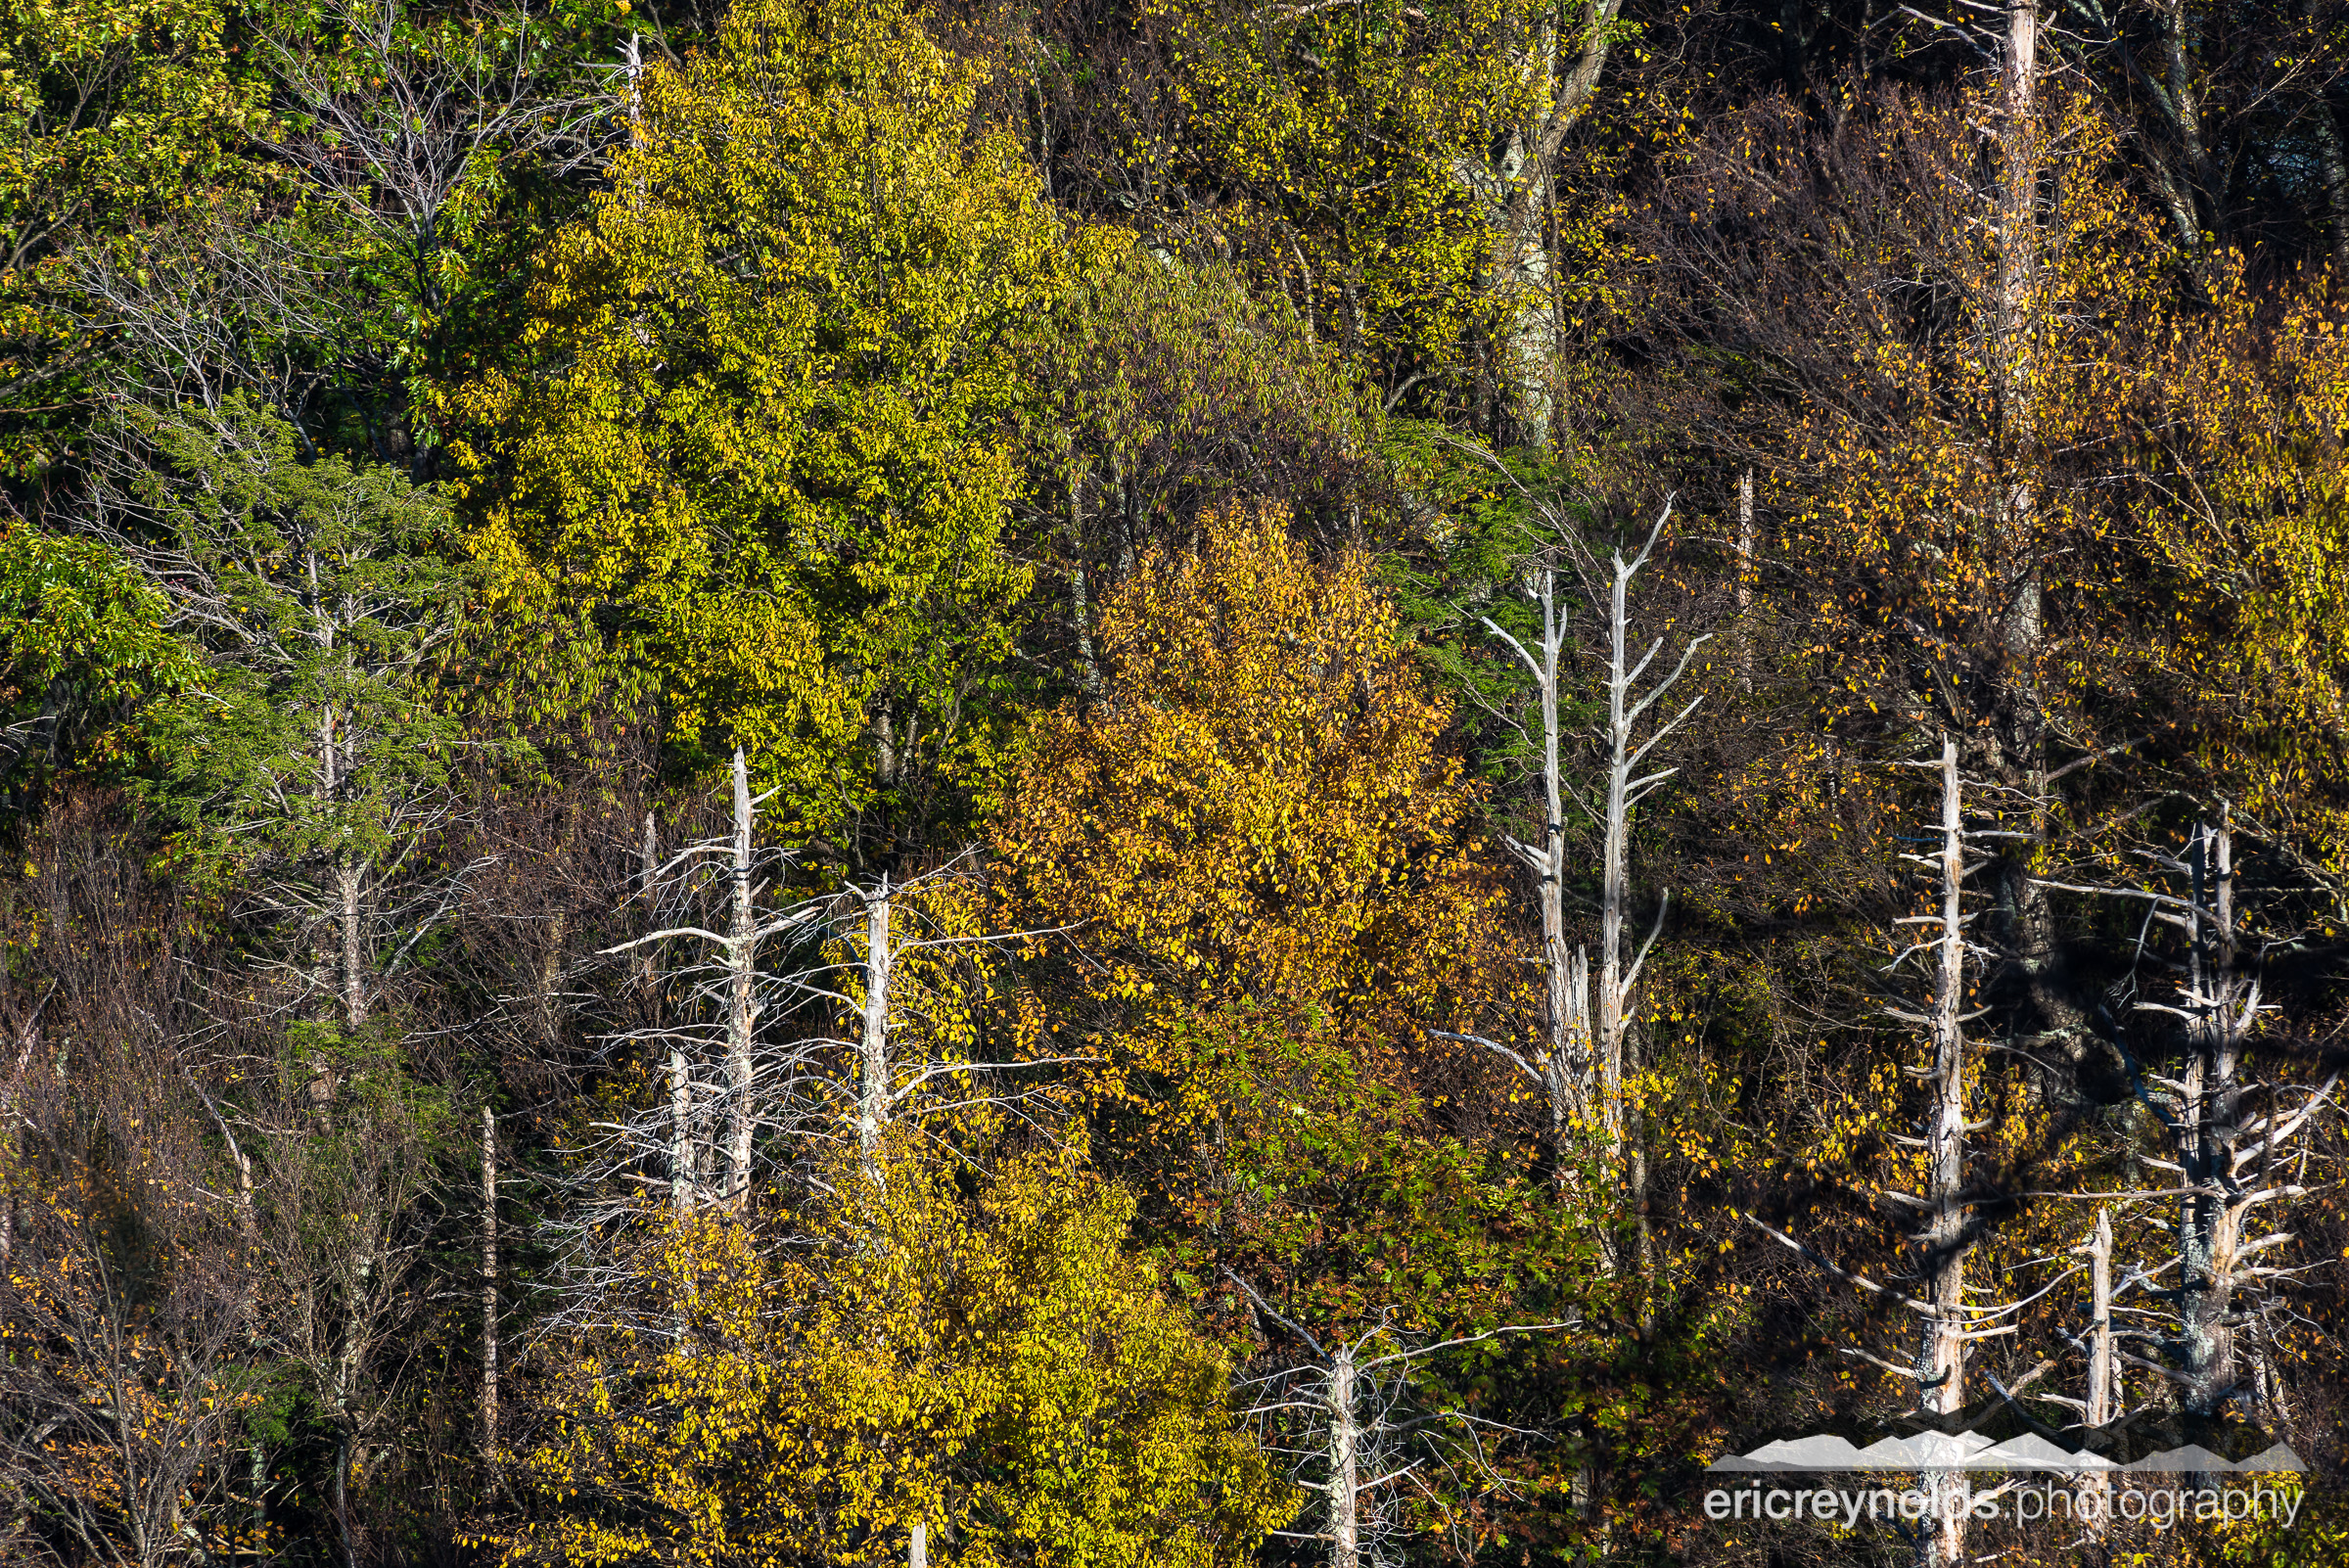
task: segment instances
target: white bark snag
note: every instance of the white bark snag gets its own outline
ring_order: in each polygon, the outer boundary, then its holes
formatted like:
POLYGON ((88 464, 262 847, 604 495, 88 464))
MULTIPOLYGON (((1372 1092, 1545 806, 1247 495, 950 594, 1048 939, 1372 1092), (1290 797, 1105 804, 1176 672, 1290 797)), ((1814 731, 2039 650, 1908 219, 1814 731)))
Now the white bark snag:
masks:
POLYGON ((1587 953, 1568 946, 1563 904, 1564 841, 1559 666, 1565 627, 1555 597, 1555 573, 1544 569, 1536 596, 1542 619, 1539 657, 1486 617, 1482 623, 1509 644, 1534 676, 1543 757, 1544 831, 1539 848, 1508 837, 1507 845, 1536 875, 1544 971, 1543 1048, 1531 1065, 1547 1098, 1555 1182, 1567 1184, 1573 1165, 1573 1126, 1589 1113, 1592 1062, 1587 953))
POLYGON ((868 941, 862 1019, 861 1071, 857 1128, 859 1148, 867 1177, 877 1179, 879 1146, 889 1114, 891 1083, 887 1031, 892 959, 891 946, 891 889, 886 873, 876 891, 866 896, 868 941))
MULTIPOLYGON (((1961 788, 1956 742, 1945 736, 1940 765, 1943 785, 1942 848, 1937 857, 1941 878, 1934 991, 1928 1021, 1932 1100, 1924 1131, 1928 1165, 1921 1270, 1927 1282, 1925 1301, 1934 1309, 1923 1329, 1917 1366, 1926 1410, 1947 1414, 1962 1409, 1964 1402, 1965 1330, 1964 1263, 1971 1246, 1963 1193, 1966 1177, 1965 1059, 1962 1022, 1966 950, 1962 895, 1965 873, 1961 788)), ((1918 1560, 1928 1568, 1948 1568, 1964 1560, 1965 1515, 1954 1499, 1960 1476, 1945 1471, 1928 1475, 1933 1528, 1920 1534, 1918 1560)))
POLYGON ((1327 1399, 1329 1411, 1329 1477, 1331 1562, 1334 1568, 1359 1568, 1360 1556, 1358 1506, 1359 1484, 1359 1435, 1355 1407, 1356 1360, 1353 1346, 1340 1346, 1330 1368, 1327 1399))
POLYGON ((485 1104, 482 1110, 481 1143, 483 1218, 481 1268, 483 1296, 484 1333, 481 1413, 484 1456, 493 1463, 499 1420, 499 1339, 497 1283, 498 1228, 495 1123, 493 1111, 485 1104))
POLYGON ((916 1523, 911 1527, 909 1543, 909 1568, 928 1568, 927 1540, 926 1524, 916 1523))
POLYGON ((1595 1045, 1599 1060, 1601 1123, 1610 1154, 1620 1158, 1625 1134, 1622 1095, 1627 1036, 1633 1016, 1635 988, 1645 958, 1661 930, 1668 893, 1660 899, 1654 929, 1626 963, 1624 932, 1628 901, 1631 818, 1635 807, 1678 772, 1670 767, 1642 775, 1638 771, 1651 751, 1684 723, 1703 700, 1701 694, 1652 728, 1645 741, 1634 743, 1639 722, 1682 677, 1709 633, 1690 640, 1672 673, 1641 694, 1637 684, 1665 645, 1660 636, 1634 663, 1629 654, 1629 587, 1649 560, 1671 515, 1669 504, 1635 556, 1627 561, 1619 548, 1612 555, 1609 603, 1607 771, 1601 888, 1601 949, 1595 1012, 1595 1045))
MULTIPOLYGON (((2111 1264, 2113 1241, 2109 1210, 2098 1208, 2094 1233, 2084 1248, 2090 1260, 2092 1321, 2088 1338, 2089 1362, 2085 1404, 2083 1409, 2084 1425, 2091 1431, 2099 1430, 2116 1419, 2116 1386, 2111 1316, 2111 1264)), ((2081 1489, 2099 1499, 2088 1524, 2091 1538, 2102 1538, 2109 1515, 2110 1473, 2099 1469, 2080 1478, 2081 1489)))
POLYGON ((737 747, 733 760, 734 837, 732 867, 732 922, 726 945, 729 974, 729 999, 727 1039, 728 1124, 726 1203, 737 1208, 749 1200, 755 1120, 753 1114, 753 1037, 758 1010, 755 999, 757 929, 753 908, 752 864, 753 812, 744 753, 737 747))
POLYGON ((671 1044, 668 1061, 669 1098, 669 1161, 671 1209, 680 1217, 689 1212, 697 1201, 692 1125, 691 1088, 687 1060, 681 1045, 671 1044))
MULTIPOLYGON (((1629 888, 1630 822, 1633 809, 1678 770, 1638 771, 1652 749, 1683 724, 1703 699, 1693 699, 1635 743, 1639 723, 1683 675, 1708 634, 1690 640, 1673 672, 1642 693, 1637 686, 1664 646, 1660 637, 1635 662, 1629 652, 1629 587, 1649 560, 1671 515, 1669 504, 1637 553, 1629 560, 1614 551, 1605 604, 1609 636, 1607 775, 1601 876, 1600 973, 1593 998, 1588 955, 1566 948, 1563 903, 1564 842, 1559 663, 1565 627, 1555 603, 1553 574, 1544 571, 1536 594, 1543 620, 1540 656, 1486 617, 1482 623, 1510 647, 1534 677, 1543 748, 1545 833, 1540 848, 1510 838, 1508 846, 1539 877, 1545 981, 1544 1051, 1527 1067, 1550 1095, 1553 1137, 1564 1154, 1569 1122, 1583 1119, 1600 1135, 1610 1165, 1625 1160, 1624 1058, 1636 980, 1663 922, 1662 901, 1649 937, 1627 961, 1623 935, 1629 888)), ((1645 1162, 1634 1158, 1626 1172, 1635 1186, 1645 1162)))

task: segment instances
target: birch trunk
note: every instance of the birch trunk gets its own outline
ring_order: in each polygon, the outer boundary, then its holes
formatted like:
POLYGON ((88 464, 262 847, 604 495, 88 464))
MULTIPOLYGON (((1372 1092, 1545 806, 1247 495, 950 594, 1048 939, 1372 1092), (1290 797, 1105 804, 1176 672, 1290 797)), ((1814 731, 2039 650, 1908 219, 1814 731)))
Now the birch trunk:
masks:
POLYGON ((1566 135, 1589 106, 1613 42, 1622 0, 1580 0, 1538 23, 1521 53, 1520 73, 1537 94, 1525 117, 1509 131, 1490 164, 1466 179, 1481 197, 1494 238, 1492 281, 1508 309, 1497 353, 1526 444, 1546 450, 1553 438, 1553 387, 1559 344, 1552 277, 1550 204, 1558 155, 1566 135))

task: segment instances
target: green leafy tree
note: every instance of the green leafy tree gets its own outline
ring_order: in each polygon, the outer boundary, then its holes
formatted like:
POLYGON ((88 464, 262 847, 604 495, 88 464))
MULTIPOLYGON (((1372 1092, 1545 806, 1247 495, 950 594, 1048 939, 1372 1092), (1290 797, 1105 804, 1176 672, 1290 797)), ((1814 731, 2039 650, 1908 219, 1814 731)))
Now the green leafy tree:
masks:
POLYGON ((768 3, 739 9, 709 57, 641 73, 630 101, 632 143, 616 157, 593 218, 559 238, 536 284, 528 342, 543 374, 484 377, 461 403, 498 433, 472 452, 493 484, 471 547, 489 569, 491 609, 572 658, 546 665, 555 697, 625 669, 667 700, 674 731, 691 749, 741 745, 784 795, 769 816, 786 833, 845 832, 861 856, 996 764, 999 691, 1029 573, 1005 554, 999 534, 1021 484, 1015 443, 1000 430, 1017 389, 1006 332, 1060 288, 1059 232, 1010 141, 972 122, 976 76, 891 3, 817 9, 768 3))
POLYGON ((234 397, 217 413, 133 411, 98 494, 99 527, 168 610, 164 623, 203 662, 202 681, 151 703, 141 723, 155 765, 144 790, 150 805, 185 830, 191 847, 227 857, 263 921, 291 930, 294 950, 276 955, 300 996, 334 995, 345 1027, 356 1029, 452 902, 457 880, 423 870, 422 841, 455 809, 452 776, 462 726, 427 690, 433 661, 452 640, 470 574, 433 553, 448 539, 447 505, 395 470, 330 457, 303 464, 292 426, 234 397))
POLYGON ((117 707, 147 692, 180 688, 195 676, 199 667, 186 646, 161 629, 165 603, 154 587, 98 541, 47 532, 19 518, 0 528, 0 782, 8 781, 25 761, 54 759, 78 720, 117 707))
POLYGON ((182 214, 251 182, 236 154, 240 137, 260 123, 264 84, 231 42, 239 10, 218 0, 165 0, 115 6, 101 0, 13 0, 0 8, 0 469, 18 481, 38 479, 69 453, 88 428, 87 379, 103 346, 75 281, 74 246, 182 214))

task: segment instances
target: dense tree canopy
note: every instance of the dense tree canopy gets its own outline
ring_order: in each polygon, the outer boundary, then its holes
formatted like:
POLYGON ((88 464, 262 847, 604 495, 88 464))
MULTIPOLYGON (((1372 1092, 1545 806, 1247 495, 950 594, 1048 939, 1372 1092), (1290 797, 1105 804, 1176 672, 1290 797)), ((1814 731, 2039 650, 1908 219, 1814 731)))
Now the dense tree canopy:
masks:
POLYGON ((2336 0, 1772 1, 556 0, 544 5, 11 0, 0 33, 0 1559, 65 1565, 933 1565, 2331 1564, 2349 1554, 2344 1031, 2349 1022, 2349 11, 2336 0), (1719 1513, 1713 1460, 1805 1435, 1869 1443, 1929 1433, 2140 1457, 2198 1446, 2184 1492, 2121 1471, 2065 1496, 2219 1498, 2216 1514, 2078 1521, 1946 1506, 2032 1477, 1915 1460, 1896 1481, 1933 1519, 1719 1513), (2284 1518, 2217 1469, 2285 1444, 2284 1518))

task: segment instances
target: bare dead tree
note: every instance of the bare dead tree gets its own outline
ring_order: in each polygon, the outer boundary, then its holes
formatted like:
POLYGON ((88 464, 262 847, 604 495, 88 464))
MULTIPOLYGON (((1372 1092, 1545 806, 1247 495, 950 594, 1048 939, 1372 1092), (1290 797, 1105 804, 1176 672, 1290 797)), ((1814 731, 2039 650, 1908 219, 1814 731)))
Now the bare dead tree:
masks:
POLYGON ((730 772, 731 809, 726 829, 690 843, 657 865, 648 858, 634 897, 647 899, 652 929, 596 956, 624 959, 646 988, 668 998, 647 1022, 610 1037, 615 1052, 660 1066, 662 1097, 596 1128, 596 1141, 575 1153, 568 1217, 558 1224, 567 1250, 562 1303, 535 1324, 539 1332, 627 1316, 635 1269, 623 1243, 648 1192, 662 1191, 676 1215, 711 1208, 746 1214, 765 1173, 769 1187, 825 1192, 828 1150, 851 1142, 868 1178, 875 1179, 893 1123, 916 1100, 926 1115, 989 1104, 1013 1109, 1047 1085, 1008 1084, 1004 1077, 1087 1058, 982 1062, 943 1038, 931 1006, 959 994, 951 951, 1044 933, 992 935, 963 930, 938 916, 978 874, 969 854, 904 882, 833 885, 781 850, 760 846, 747 756, 737 750, 730 772), (925 1046, 919 1055, 902 1051, 898 1041, 909 1026, 925 1046))
POLYGON ((2140 1102, 2151 1109, 2166 1144, 2166 1155, 2138 1154, 2140 1163, 2161 1174, 2163 1183, 2110 1195, 2134 1210, 2174 1202, 2165 1258, 2134 1267, 2111 1300, 2140 1292, 2157 1306, 2135 1311, 2157 1318, 2152 1326, 2112 1329, 2116 1360, 2168 1382, 2189 1414, 2215 1420, 2235 1406, 2274 1405, 2280 1390, 2258 1397, 2258 1366, 2246 1366, 2238 1337, 2291 1317, 2287 1288, 2320 1264, 2288 1265, 2271 1259, 2296 1239, 2283 1214, 2310 1193, 2300 1175, 2317 1122, 2335 1104, 2338 1072, 2314 1084, 2245 1076, 2247 1054, 2262 1016, 2277 1009, 2263 997, 2266 954, 2293 943, 2293 932, 2248 926, 2239 897, 2234 813, 2225 804, 2192 826, 2183 850, 2141 852, 2163 886, 2144 888, 2045 880, 2048 890, 2142 901, 2147 908, 2124 992, 2132 1015, 2172 1020, 2178 1030, 2177 1064, 2167 1073, 2146 1066, 2122 1022, 2105 1013, 2110 1039, 2120 1051, 2140 1102), (2138 995, 2138 970, 2150 965, 2173 975, 2174 1000, 2138 995), (2164 955, 2149 941, 2157 926, 2176 934, 2176 951, 2164 955))
POLYGON ((1545 823, 1540 846, 1508 838, 1511 851, 1534 872, 1543 936, 1544 1008, 1541 1045, 1530 1058, 1483 1037, 1464 1037, 1508 1060, 1542 1088, 1548 1105, 1554 1155, 1563 1173, 1575 1162, 1573 1128, 1594 1138, 1609 1174, 1621 1171, 1641 1222, 1642 1250, 1646 1250, 1644 1151, 1627 1132, 1623 1086, 1637 981, 1663 926, 1670 894, 1659 899, 1653 926, 1635 951, 1627 949, 1626 922, 1631 894, 1632 820, 1636 807, 1674 776, 1674 767, 1641 771, 1654 750, 1687 722, 1702 701, 1701 693, 1657 721, 1648 716, 1683 678, 1710 632, 1688 639, 1670 674, 1641 687, 1666 643, 1660 635, 1638 654, 1631 632, 1631 586, 1651 561, 1674 510, 1668 501, 1638 549, 1628 558, 1619 546, 1602 559, 1579 541, 1553 504, 1524 491, 1543 508, 1556 536, 1565 539, 1592 610, 1603 629, 1601 681, 1608 710, 1597 737, 1603 781, 1596 800, 1583 796, 1568 779, 1564 757, 1560 661, 1567 637, 1552 567, 1540 567, 1528 588, 1540 611, 1539 653, 1486 616, 1480 619, 1532 674, 1535 686, 1531 716, 1502 715, 1540 749, 1545 823), (1593 977, 1586 948, 1569 950, 1565 935, 1565 805, 1572 798, 1600 827, 1597 972, 1593 977))
MULTIPOLYGON (((1978 915, 1965 907, 1968 879, 1992 862, 1987 856, 1968 858, 1975 841, 2007 836, 2000 829, 1968 829, 1956 741, 1945 735, 1937 761, 1913 764, 1935 768, 1940 781, 1939 847, 1933 855, 1903 853, 1903 859, 1930 868, 1934 878, 1932 912, 1901 918, 1900 925, 1923 927, 1919 939, 1895 956, 1888 973, 1918 957, 1930 964, 1930 1000, 1926 1012, 1889 1006, 1887 1014, 1923 1032, 1927 1063, 1910 1073, 1925 1084, 1928 1096, 1918 1136, 1897 1138, 1923 1155, 1923 1192, 1883 1190, 1882 1199, 1918 1217, 1922 1228, 1906 1238, 1915 1251, 1908 1271, 1914 1291, 1886 1286, 1833 1265, 1784 1232, 1748 1215, 1749 1222, 1844 1281, 1907 1307, 1920 1318, 1918 1346, 1907 1363, 1857 1351, 1846 1352, 1916 1382, 1922 1410, 1943 1417, 1963 1411, 1970 1348, 1979 1341, 2017 1334, 2019 1313, 2078 1269, 2067 1270, 2032 1297, 1989 1305, 1969 1301, 1966 1263, 1981 1234, 1968 1176, 1968 1137, 1988 1124, 1969 1120, 1967 1023, 1981 1014, 1964 1010, 1968 980, 1989 952, 1966 934, 1978 915)), ((1919 1532, 1916 1546, 1918 1568, 1953 1568, 1966 1561, 1967 1513, 1956 1500, 1960 1478, 1955 1471, 1926 1471, 1930 1528, 1919 1532)))
POLYGON ((1246 1296, 1257 1314, 1285 1331, 1303 1351, 1302 1358, 1243 1383, 1250 1401, 1245 1409, 1267 1452, 1290 1462, 1296 1484, 1324 1498, 1322 1529, 1312 1533, 1274 1531, 1280 1539, 1327 1543, 1329 1568, 1364 1568, 1401 1561, 1395 1552, 1408 1532, 1395 1519, 1390 1499, 1396 1488, 1410 1484, 1432 1501, 1440 1499, 1425 1477, 1437 1469, 1472 1476, 1490 1492, 1507 1492, 1507 1482, 1489 1461, 1481 1440, 1492 1433, 1522 1437, 1535 1435, 1456 1408, 1429 1408, 1413 1397, 1409 1374, 1412 1364, 1444 1352, 1514 1334, 1548 1332, 1577 1325, 1571 1321, 1512 1325, 1430 1343, 1413 1344, 1383 1318, 1353 1338, 1320 1337, 1276 1310, 1248 1282, 1226 1268, 1224 1276, 1246 1296), (1396 1348, 1373 1355, 1382 1344, 1396 1348))

